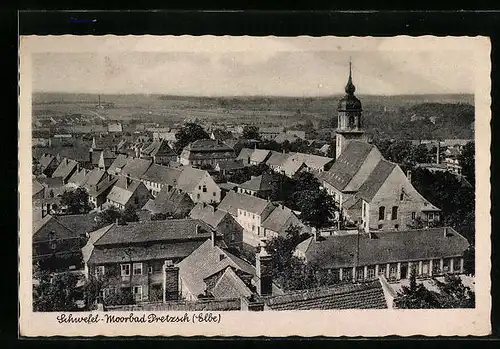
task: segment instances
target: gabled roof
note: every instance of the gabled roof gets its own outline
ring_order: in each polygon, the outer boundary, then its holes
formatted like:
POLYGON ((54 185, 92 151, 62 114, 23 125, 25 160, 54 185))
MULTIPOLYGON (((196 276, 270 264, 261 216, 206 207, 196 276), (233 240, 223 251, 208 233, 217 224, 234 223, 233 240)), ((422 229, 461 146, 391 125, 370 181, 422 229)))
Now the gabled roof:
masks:
POLYGON ((217 246, 213 246, 210 238, 178 264, 179 270, 179 274, 184 284, 190 292, 195 296, 204 293, 206 286, 204 279, 229 267, 251 275, 255 275, 255 269, 252 265, 217 246))
POLYGON ((234 216, 237 216, 238 209, 240 209, 260 215, 268 206, 273 206, 272 202, 253 196, 229 191, 224 198, 220 203, 217 208, 218 209, 229 213, 234 216))
POLYGON ((207 139, 201 139, 193 142, 189 144, 186 148, 191 151, 194 152, 204 151, 209 152, 216 151, 220 152, 221 151, 233 152, 233 149, 224 143, 217 140, 207 139))
POLYGON ((255 149, 246 148, 242 148, 239 153, 237 159, 245 162, 249 161, 249 159, 251 156, 254 150, 255 149))
POLYGON ((278 205, 265 220, 261 223, 261 227, 275 232, 279 234, 284 234, 287 228, 291 225, 296 225, 303 228, 305 227, 304 225, 293 212, 292 210, 282 205, 278 205))
POLYGON ((359 141, 351 141, 336 160, 328 171, 321 174, 321 179, 322 179, 340 191, 346 187, 359 170, 374 147, 374 145, 359 141))
POLYGON ((265 305, 272 310, 318 310, 341 309, 383 309, 388 307, 380 281, 376 280, 371 282, 361 283, 352 283, 321 288, 289 292, 282 295, 273 296, 265 298, 265 305))
POLYGON ((142 182, 124 177, 119 177, 118 179, 111 189, 111 190, 106 197, 110 200, 114 202, 118 203, 122 205, 126 205, 134 193, 140 185, 145 185, 142 182))
POLYGON ((121 174, 130 176, 132 178, 139 179, 146 173, 147 169, 151 166, 152 162, 151 160, 142 159, 138 158, 129 158, 125 166, 121 169, 121 174))
POLYGON ((76 167, 77 167, 78 163, 74 160, 68 158, 64 158, 54 172, 53 171, 52 177, 55 178, 59 177, 63 178, 63 180, 67 178, 76 167))
POLYGON ((254 176, 249 180, 239 185, 240 188, 256 191, 268 191, 273 189, 273 174, 263 173, 262 175, 258 176, 254 176))
POLYGON ((201 220, 209 225, 215 229, 229 213, 220 210, 216 210, 210 205, 206 205, 203 203, 199 203, 190 211, 189 216, 192 218, 201 220))
POLYGON ((174 151, 171 148, 168 144, 167 141, 161 139, 159 140, 153 141, 152 143, 145 148, 141 150, 144 155, 153 156, 166 156, 175 155, 174 151))
POLYGON ((337 235, 322 237, 322 241, 314 241, 314 236, 297 245, 297 249, 305 254, 308 263, 316 263, 322 268, 353 267, 357 265, 368 265, 383 264, 404 261, 426 260, 440 258, 458 256, 462 255, 469 245, 466 239, 450 227, 444 228, 436 228, 415 230, 387 232, 373 232, 374 236, 370 239, 369 234, 359 233, 359 251, 358 258, 356 258, 358 241, 358 234, 337 235), (444 234, 446 228, 449 235, 444 234))
POLYGON ((175 186, 177 185, 177 181, 182 171, 178 169, 168 167, 156 164, 152 164, 147 170, 141 178, 143 180, 151 181, 152 182, 175 186))
POLYGON ((37 194, 45 189, 46 188, 35 179, 33 179, 32 182, 32 196, 36 195, 37 194))
POLYGON ((180 191, 174 188, 173 187, 170 191, 164 186, 154 200, 150 200, 145 204, 143 208, 153 213, 175 214, 189 211, 194 205, 192 200, 187 193, 183 192, 178 192, 180 191))
POLYGON ((211 136, 214 135, 212 139, 222 140, 223 141, 233 138, 233 134, 230 131, 221 129, 215 129, 211 132, 211 136))
POLYGON ((219 161, 217 162, 215 167, 219 169, 220 170, 234 170, 244 168, 245 166, 241 160, 226 160, 222 161, 219 161))
POLYGON ((100 169, 94 169, 88 173, 87 179, 85 183, 84 184, 84 189, 85 187, 88 191, 89 190, 94 186, 95 186, 107 177, 108 175, 104 170, 100 169))
POLYGON ((45 153, 43 154, 42 154, 38 161, 42 171, 46 169, 49 166, 52 161, 56 159, 56 157, 50 154, 46 153, 45 153))
POLYGON ((261 163, 265 162, 266 159, 270 156, 271 152, 270 150, 264 149, 254 149, 251 153, 250 157, 250 161, 252 162, 261 163))
POLYGON ((211 290, 211 294, 216 298, 235 298, 248 297, 252 296, 253 292, 249 288, 242 280, 233 270, 231 267, 227 267, 222 275, 211 290))
POLYGON ((200 182, 208 173, 207 171, 193 168, 194 167, 184 166, 180 175, 178 179, 177 186, 180 189, 187 192, 192 192, 197 187, 200 182))
POLYGON ((357 194, 361 198, 368 202, 372 202, 371 201, 397 165, 386 160, 380 160, 377 165, 368 177, 366 181, 362 184, 357 194))
POLYGON ((96 198, 101 195, 104 195, 108 189, 112 186, 118 181, 118 177, 113 177, 109 178, 105 178, 94 186, 89 186, 87 190, 88 190, 89 196, 96 198))
POLYGON ((293 153, 285 153, 273 151, 271 151, 271 155, 267 161, 266 160, 266 164, 269 166, 282 166, 283 164, 293 153))
POLYGON ((88 262, 94 249, 94 243, 104 235, 113 225, 114 224, 110 224, 110 225, 89 233, 89 239, 88 239, 86 244, 82 249, 83 260, 86 264, 88 262))
POLYGON ((295 159, 297 159, 303 161, 308 167, 313 168, 323 168, 328 164, 334 161, 334 159, 332 158, 304 153, 296 153, 292 155, 295 159))
POLYGON ((98 215, 95 213, 87 213, 89 214, 66 215, 57 216, 57 220, 66 227, 76 233, 84 235, 92 231, 95 223, 95 217, 98 215))
POLYGON ((112 173, 116 173, 120 171, 117 170, 121 170, 127 163, 128 159, 130 159, 127 155, 121 154, 119 154, 113 162, 108 169, 108 171, 112 173))
POLYGON ((88 170, 84 168, 83 168, 79 171, 75 171, 71 177, 69 178, 68 183, 71 183, 79 187, 83 187, 87 181, 90 173, 91 171, 88 170))
POLYGON ((39 220, 33 222, 33 241, 45 241, 49 238, 47 236, 50 231, 54 231, 57 239, 69 239, 76 238, 80 237, 80 232, 71 229, 65 225, 60 221, 59 217, 50 215, 46 215, 45 217, 39 220))
POLYGON ((304 159, 297 158, 293 156, 291 156, 287 158, 287 159, 283 164, 281 168, 282 171, 288 176, 292 176, 296 173, 302 168, 307 167, 307 166, 303 160, 304 159))
POLYGON ((117 244, 129 244, 149 242, 170 241, 201 239, 208 239, 211 235, 211 228, 202 221, 193 219, 173 219, 169 220, 134 222, 129 222, 125 225, 118 225, 114 224, 102 237, 95 242, 95 246, 99 246, 117 244), (197 234, 196 229, 197 226, 201 227, 197 234))

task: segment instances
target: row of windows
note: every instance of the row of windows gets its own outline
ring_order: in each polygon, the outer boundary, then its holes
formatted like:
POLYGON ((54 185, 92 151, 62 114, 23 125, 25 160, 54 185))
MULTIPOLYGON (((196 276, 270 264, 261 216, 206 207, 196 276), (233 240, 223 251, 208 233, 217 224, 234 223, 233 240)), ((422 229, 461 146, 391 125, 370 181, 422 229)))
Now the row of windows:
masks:
MULTIPOLYGON (((393 206, 391 212, 391 220, 396 220, 398 216, 398 206, 393 206)), ((380 206, 379 209, 379 220, 385 220, 385 206, 380 206)))
MULTIPOLYGON (((132 271, 133 275, 143 275, 143 262, 132 263, 132 271)), ((130 276, 131 270, 131 264, 120 264, 120 276, 130 276)), ((152 265, 148 266, 148 272, 149 274, 161 272, 162 268, 161 262, 157 262, 152 265)), ((95 268, 95 276, 97 277, 106 276, 106 268, 104 265, 100 265, 95 268)))

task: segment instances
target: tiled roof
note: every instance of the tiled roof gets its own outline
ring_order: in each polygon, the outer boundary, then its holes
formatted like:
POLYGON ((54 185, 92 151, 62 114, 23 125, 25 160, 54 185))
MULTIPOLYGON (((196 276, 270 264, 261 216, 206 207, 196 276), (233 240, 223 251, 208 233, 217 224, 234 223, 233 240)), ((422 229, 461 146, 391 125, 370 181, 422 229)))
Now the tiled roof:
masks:
POLYGON ((132 178, 139 179, 146 173, 147 169, 151 166, 152 162, 151 160, 142 159, 138 158, 129 158, 126 164, 121 171, 121 174, 125 175, 129 175, 132 178))
POLYGON ((255 149, 243 148, 242 148, 239 153, 237 158, 238 160, 242 160, 244 162, 248 162, 254 150, 255 149))
POLYGON ((223 160, 225 161, 221 161, 217 162, 216 167, 217 168, 219 168, 219 170, 232 170, 244 168, 245 166, 241 160, 223 160))
POLYGON ((304 225, 293 212, 293 211, 286 207, 287 206, 278 205, 265 220, 261 223, 261 227, 275 232, 279 234, 284 234, 287 228, 291 225, 296 225, 303 228, 305 227, 304 225))
POLYGON ((209 174, 207 171, 193 168, 188 166, 184 166, 180 175, 178 179, 177 187, 182 190, 188 192, 192 192, 198 185, 205 175, 209 174))
POLYGON ((94 243, 104 235, 113 225, 114 224, 110 224, 110 225, 89 233, 88 235, 89 237, 85 246, 81 249, 82 251, 83 259, 85 263, 87 263, 94 249, 94 243))
POLYGON ((228 213, 224 211, 218 210, 214 210, 213 206, 202 204, 204 203, 199 203, 190 211, 189 216, 192 218, 201 220, 209 225, 215 229, 228 213))
POLYGON ((272 205, 272 203, 266 200, 253 196, 229 191, 220 203, 217 208, 220 210, 227 212, 236 217, 238 209, 240 209, 260 215, 269 205, 272 205))
POLYGON ((232 138, 233 136, 233 134, 229 131, 220 129, 216 129, 212 131, 212 133, 214 137, 214 139, 216 139, 224 141, 232 138))
MULTIPOLYGON (((103 248, 96 245, 92 252, 89 262, 95 264, 130 262, 141 261, 155 259, 173 259, 184 258, 188 256, 202 244, 203 240, 198 240, 164 241, 151 244, 147 246, 131 246, 123 247, 103 248)), ((103 235, 106 236, 107 232, 103 235)))
POLYGON ((40 220, 33 222, 33 241, 47 241, 49 232, 54 231, 57 239, 68 239, 80 237, 80 233, 76 232, 64 225, 59 221, 58 217, 50 215, 48 215, 40 220))
POLYGON ((380 160, 377 165, 368 177, 366 181, 362 184, 358 191, 357 195, 366 201, 371 203, 371 201, 397 165, 388 161, 384 160, 380 160))
POLYGON ((113 185, 117 182, 118 178, 116 177, 111 177, 113 178, 105 179, 103 180, 94 186, 90 186, 88 190, 89 196, 96 198, 101 195, 102 195, 113 185))
POLYGON ((94 169, 88 174, 86 182, 84 183, 84 187, 88 190, 99 183, 105 179, 108 175, 104 170, 100 169, 94 169))
POLYGON ((321 241, 316 242, 312 236, 296 247, 305 253, 308 262, 318 263, 323 268, 353 267, 357 265, 366 265, 383 264, 402 261, 412 261, 457 256, 462 255, 469 245, 466 239, 448 226, 448 236, 444 236, 444 228, 436 228, 416 230, 387 232, 373 232, 371 239, 367 233, 359 233, 359 249, 358 258, 356 258, 358 235, 354 234, 322 237, 321 241))
POLYGON ((289 156, 293 155, 293 153, 285 153, 273 151, 272 150, 270 158, 265 163, 269 166, 282 166, 283 164, 289 156))
POLYGON ((250 297, 253 293, 248 287, 234 271, 231 267, 227 267, 222 275, 211 290, 211 294, 217 299, 224 298, 233 298, 250 297))
POLYGON ((63 180, 67 178, 76 167, 77 167, 78 163, 74 160, 68 158, 64 158, 54 172, 53 171, 52 177, 55 178, 59 177, 63 178, 63 180))
POLYGON ((258 176, 254 176, 249 180, 239 185, 240 188, 256 191, 265 191, 272 190, 273 186, 273 174, 263 173, 262 175, 258 176))
POLYGON ((177 181, 182 171, 178 169, 168 167, 156 164, 152 164, 147 170, 141 178, 143 180, 151 181, 152 182, 159 183, 167 185, 175 186, 177 185, 177 181))
POLYGON ((230 182, 226 182, 228 183, 219 183, 218 186, 222 189, 229 191, 233 190, 238 187, 238 184, 230 182))
POLYGON ((140 185, 145 185, 142 182, 124 177, 119 177, 118 179, 107 196, 107 199, 122 205, 126 205, 134 193, 140 185))
POLYGON ((250 156, 250 160, 251 162, 262 163, 270 156, 270 150, 262 149, 254 149, 251 154, 250 156))
POLYGON ((91 161, 92 165, 98 165, 99 163, 100 157, 103 152, 102 150, 93 150, 91 153, 91 161))
POLYGON ((97 215, 97 213, 87 213, 89 214, 67 215, 62 215, 57 217, 57 220, 66 227, 74 232, 78 234, 86 234, 92 231, 95 223, 95 218, 97 215))
POLYGON ((156 140, 158 141, 153 141, 150 145, 143 149, 142 151, 145 155, 154 156, 164 156, 175 155, 174 151, 173 151, 165 140, 156 140))
POLYGON ((169 192, 167 187, 165 185, 154 200, 150 200, 145 204, 143 208, 153 213, 163 213, 172 215, 187 212, 193 208, 194 204, 192 200, 187 193, 183 192, 179 192, 176 188, 172 188, 169 192))
POLYGON ((363 283, 354 283, 322 288, 285 293, 284 295, 272 296, 265 299, 265 305, 272 310, 318 310, 341 309, 383 309, 388 307, 380 281, 376 281, 363 283))
POLYGON ((37 194, 43 190, 44 190, 45 187, 39 183, 36 179, 33 179, 32 184, 32 194, 33 196, 37 194))
POLYGON ((134 222, 130 222, 125 225, 115 225, 104 235, 100 239, 96 241, 95 246, 100 245, 138 243, 146 242, 179 240, 198 239, 208 238, 211 236, 210 232, 211 228, 201 221, 192 219, 174 219, 172 220, 154 221, 134 222), (200 232, 196 233, 196 226, 200 226, 200 232))
POLYGON ((225 143, 215 140, 209 139, 200 139, 202 140, 197 140, 189 144, 187 147, 190 151, 195 152, 203 151, 210 152, 214 151, 221 152, 233 152, 233 149, 225 144, 225 143))
POLYGON ((337 189, 342 190, 346 187, 360 169, 368 155, 374 147, 373 145, 359 141, 350 141, 339 157, 332 166, 329 171, 322 173, 321 178, 337 189))
POLYGON ((43 154, 42 154, 38 161, 40 166, 42 170, 45 170, 55 158, 56 157, 50 154, 45 153, 43 154))
POLYGON ((90 173, 87 169, 83 168, 79 171, 75 171, 71 177, 69 178, 68 183, 72 183, 78 187, 83 187, 87 181, 90 173))
POLYGON ((281 170, 284 171, 285 175, 290 176, 292 176, 296 173, 303 167, 307 166, 303 160, 294 156, 291 156, 287 158, 287 159, 283 164, 281 170))
POLYGON ((128 156, 123 154, 119 154, 110 166, 108 170, 111 173, 116 173, 118 172, 117 169, 121 170, 127 163, 127 162, 129 158, 128 156))
POLYGON ((304 153, 294 153, 293 157, 300 160, 304 162, 308 167, 317 169, 318 168, 323 168, 334 160, 333 158, 304 153))
POLYGON ((195 296, 204 292, 206 286, 204 280, 208 277, 218 272, 223 270, 229 266, 236 270, 240 270, 251 275, 255 275, 255 268, 248 263, 226 251, 217 246, 214 247, 211 240, 207 240, 198 248, 178 264, 180 276, 190 292, 195 296))

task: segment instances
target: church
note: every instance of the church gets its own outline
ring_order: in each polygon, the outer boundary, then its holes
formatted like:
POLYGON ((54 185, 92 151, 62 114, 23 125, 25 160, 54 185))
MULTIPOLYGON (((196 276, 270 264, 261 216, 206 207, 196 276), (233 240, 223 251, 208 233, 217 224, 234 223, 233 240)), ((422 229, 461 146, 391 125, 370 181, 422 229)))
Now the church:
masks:
POLYGON ((345 87, 345 94, 338 103, 338 123, 336 131, 336 158, 334 163, 328 171, 319 174, 319 179, 323 188, 334 197, 335 201, 340 208, 343 219, 367 232, 374 231, 394 231, 410 229, 416 225, 417 221, 423 222, 426 228, 441 220, 440 209, 435 206, 418 193, 411 183, 411 171, 405 174, 398 164, 386 160, 374 144, 369 143, 363 128, 362 117, 362 103, 354 94, 356 90, 352 76, 352 68, 350 62, 348 82, 345 87))

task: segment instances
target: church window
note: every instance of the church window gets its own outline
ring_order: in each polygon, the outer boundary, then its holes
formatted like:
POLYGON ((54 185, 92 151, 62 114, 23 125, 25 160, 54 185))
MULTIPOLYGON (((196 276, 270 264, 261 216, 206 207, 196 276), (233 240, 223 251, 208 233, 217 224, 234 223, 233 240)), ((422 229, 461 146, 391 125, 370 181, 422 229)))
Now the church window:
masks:
POLYGON ((381 206, 380 208, 379 206, 379 220, 384 220, 385 214, 385 206, 381 206))
POLYGON ((398 206, 393 206, 392 209, 392 213, 391 218, 392 220, 396 220, 397 219, 398 211, 398 206))

